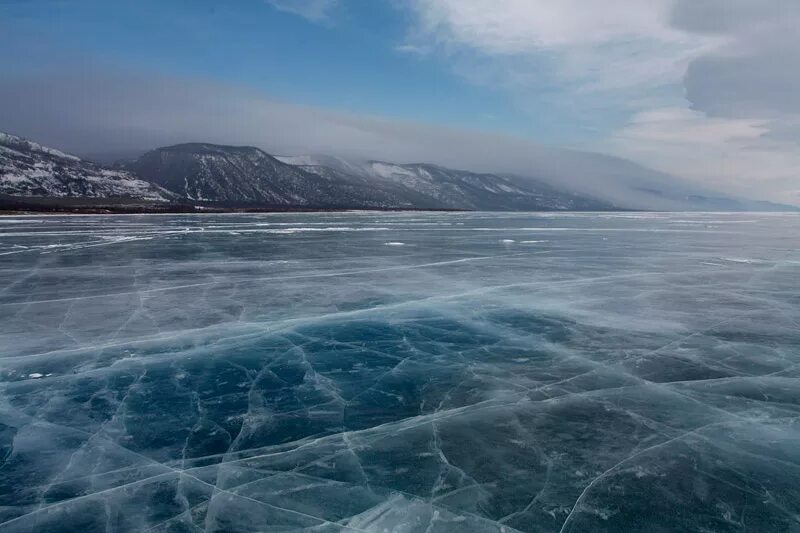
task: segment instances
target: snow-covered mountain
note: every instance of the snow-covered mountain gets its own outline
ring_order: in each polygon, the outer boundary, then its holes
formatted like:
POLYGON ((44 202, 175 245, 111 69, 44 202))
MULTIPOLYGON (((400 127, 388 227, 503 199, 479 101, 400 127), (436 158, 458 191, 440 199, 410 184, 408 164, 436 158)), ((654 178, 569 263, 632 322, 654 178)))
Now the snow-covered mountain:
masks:
POLYGON ((481 173, 452 169, 430 164, 397 164, 380 161, 361 161, 325 156, 282 156, 277 158, 288 164, 296 165, 308 172, 323 175, 332 171, 352 176, 357 176, 377 186, 384 188, 392 187, 407 191, 405 196, 417 195, 426 206, 444 208, 486 210, 605 210, 614 208, 614 204, 560 190, 536 180, 519 181, 495 174, 481 173))
POLYGON ((175 193, 195 201, 293 206, 369 208, 429 208, 509 210, 611 209, 610 204, 573 195, 539 184, 520 185, 502 176, 454 170, 428 164, 400 165, 376 161, 358 162, 329 157, 317 158, 309 156, 276 158, 257 148, 194 143, 156 149, 127 164, 125 168, 175 193))
POLYGON ((281 161, 302 166, 319 165, 335 168, 348 173, 369 176, 375 179, 387 178, 404 183, 415 181, 422 187, 428 186, 429 174, 440 186, 446 181, 453 187, 460 187, 451 180, 463 178, 464 194, 476 190, 471 187, 483 181, 486 190, 478 194, 472 208, 495 210, 509 209, 514 210, 539 209, 597 210, 612 209, 665 211, 798 211, 794 206, 736 197, 724 191, 711 190, 698 184, 615 157, 590 152, 543 150, 532 155, 533 164, 526 170, 515 174, 504 172, 479 173, 453 170, 445 167, 426 164, 399 165, 377 161, 363 161, 327 156, 308 156, 280 157, 281 161), (491 190, 494 185, 518 190, 519 198, 513 203, 491 201, 491 190), (530 207, 530 199, 524 196, 532 190, 539 199, 530 207), (447 176, 428 170, 431 168, 442 170, 447 176))
POLYGON ((381 161, 366 161, 326 156, 272 156, 258 148, 227 146, 204 143, 182 144, 153 150, 132 161, 109 168, 13 135, 0 133, 0 196, 46 198, 122 199, 151 202, 199 203, 226 206, 333 208, 392 208, 494 210, 580 210, 584 211, 617 209, 737 211, 748 210, 792 210, 791 206, 743 200, 703 190, 644 168, 624 168, 619 172, 594 173, 590 194, 576 185, 575 179, 594 159, 577 166, 553 165, 548 172, 536 177, 466 171, 430 164, 398 164, 381 161))
POLYGON ((147 201, 166 202, 173 198, 172 194, 152 184, 142 180, 127 171, 109 169, 62 152, 16 136, 0 132, 0 194, 12 196, 71 198, 127 198, 147 201))
POLYGON ((283 162, 257 148, 226 146, 201 143, 190 143, 155 149, 124 165, 126 169, 175 193, 194 201, 279 206, 334 207, 415 207, 414 203, 398 194, 394 190, 374 186, 362 178, 330 169, 316 169, 312 171, 283 162))

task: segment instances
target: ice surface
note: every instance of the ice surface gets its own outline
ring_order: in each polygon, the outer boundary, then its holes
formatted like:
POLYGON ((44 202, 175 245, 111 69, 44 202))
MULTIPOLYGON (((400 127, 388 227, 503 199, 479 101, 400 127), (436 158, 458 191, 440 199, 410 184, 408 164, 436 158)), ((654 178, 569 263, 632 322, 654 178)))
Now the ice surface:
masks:
POLYGON ((0 531, 257 531, 372 532, 799 531, 800 519, 800 217, 792 215, 377 213, 336 214, 0 217, 0 531))

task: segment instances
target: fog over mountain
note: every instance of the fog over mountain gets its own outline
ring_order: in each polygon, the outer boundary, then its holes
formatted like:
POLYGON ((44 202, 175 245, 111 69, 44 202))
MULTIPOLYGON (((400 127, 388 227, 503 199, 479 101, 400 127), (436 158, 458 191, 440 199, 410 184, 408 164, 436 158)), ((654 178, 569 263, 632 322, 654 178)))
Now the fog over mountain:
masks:
POLYGON ((724 195, 706 196, 689 190, 672 192, 656 179, 648 189, 640 182, 630 183, 630 190, 639 193, 638 200, 602 200, 602 195, 580 195, 566 185, 556 186, 530 177, 508 174, 477 173, 428 163, 406 164, 325 156, 273 156, 256 147, 219 145, 207 143, 187 143, 154 149, 134 159, 117 162, 113 168, 94 163, 26 139, 0 132, 0 200, 19 206, 19 202, 63 208, 103 199, 110 205, 129 204, 142 206, 160 204, 162 209, 222 208, 321 209, 444 209, 483 211, 601 211, 625 209, 671 209, 707 211, 791 210, 790 206, 765 202, 745 201, 724 195))
POLYGON ((504 211, 584 211, 617 209, 616 205, 593 198, 584 197, 531 180, 462 171, 429 164, 399 165, 383 162, 347 162, 338 158, 276 158, 255 147, 189 143, 154 149, 133 160, 117 163, 114 168, 108 168, 22 138, 0 132, 0 200, 12 205, 48 205, 62 208, 90 204, 97 199, 116 207, 125 204, 170 209, 214 208, 325 209, 439 209, 504 211))
MULTIPOLYGON (((436 164, 451 168, 525 177, 630 209, 703 209, 686 198, 736 195, 728 191, 714 191, 617 157, 546 146, 513 136, 351 114, 269 100, 254 92, 209 82, 92 68, 42 73, 19 79, 0 81, 0 112, 4 129, 79 154, 138 154, 154 147, 195 141, 260 147, 269 153, 290 155, 316 153, 362 160, 436 164)), ((723 204, 707 208, 727 208, 723 204)))

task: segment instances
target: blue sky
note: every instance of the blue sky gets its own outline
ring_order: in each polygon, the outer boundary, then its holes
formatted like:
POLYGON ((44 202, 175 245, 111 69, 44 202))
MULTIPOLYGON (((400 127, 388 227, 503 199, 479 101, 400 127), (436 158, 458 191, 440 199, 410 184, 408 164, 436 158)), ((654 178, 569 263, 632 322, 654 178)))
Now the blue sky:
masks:
MULTIPOLYGON (((568 145, 584 144, 625 120, 625 113, 590 98, 563 103, 560 83, 548 77, 544 67, 535 88, 536 98, 527 97, 522 106, 497 84, 478 82, 459 74, 452 64, 459 54, 425 54, 408 50, 409 29, 414 25, 413 12, 396 2, 351 0, 332 7, 323 19, 310 19, 261 0, 185 0, 117 2, 98 0, 14 0, 0 3, 5 17, 11 22, 4 46, 17 48, 19 54, 33 56, 32 63, 78 58, 128 67, 203 78, 257 89, 275 98, 339 110, 487 130, 501 131, 531 137, 541 142, 568 145), (575 111, 576 104, 593 111, 579 116, 575 111)), ((16 61, 4 67, 30 69, 30 63, 16 61)))
MULTIPOLYGON (((69 70, 94 80, 105 71, 154 79, 182 79, 189 85, 215 84, 267 99, 347 115, 511 136, 547 146, 576 148, 612 154, 717 187, 784 201, 800 201, 799 177, 800 77, 785 72, 800 65, 793 24, 800 21, 797 1, 775 0, 766 7, 756 0, 611 0, 601 3, 591 0, 319 0, 0 0, 0 66, 11 86, 35 74, 57 81, 69 70), (753 83, 745 72, 758 68, 763 82, 753 83)), ((331 139, 323 144, 309 142, 309 149, 352 150, 331 139)))
MULTIPOLYGON (((404 41, 408 14, 384 2, 355 1, 323 21, 314 21, 277 9, 265 1, 164 0, 55 2, 35 1, 13 2, 3 8, 8 17, 15 20, 13 34, 35 37, 41 49, 132 67, 193 76, 252 87, 282 100, 323 106, 341 110, 444 123, 456 126, 503 129, 534 135, 536 126, 518 114, 499 91, 473 85, 448 70, 441 60, 400 52, 396 48, 404 41)), ((548 128, 539 128, 548 135, 548 128)))

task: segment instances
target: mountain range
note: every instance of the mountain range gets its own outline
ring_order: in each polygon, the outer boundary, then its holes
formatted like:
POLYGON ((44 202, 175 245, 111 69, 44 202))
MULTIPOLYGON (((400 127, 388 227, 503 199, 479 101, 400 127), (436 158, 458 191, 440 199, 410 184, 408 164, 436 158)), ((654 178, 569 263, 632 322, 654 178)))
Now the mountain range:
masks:
POLYGON ((9 199, 73 199, 120 201, 158 205, 182 204, 194 206, 327 209, 433 209, 547 211, 591 211, 625 209, 743 210, 781 210, 793 208, 767 202, 752 202, 710 193, 688 186, 677 186, 667 179, 644 172, 642 181, 629 183, 624 195, 616 194, 612 188, 600 188, 589 194, 575 191, 573 186, 529 177, 458 170, 432 164, 399 164, 381 161, 365 161, 327 156, 273 156, 256 147, 192 143, 157 148, 131 160, 104 166, 10 134, 0 133, 0 196, 9 199))

